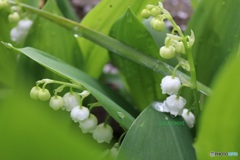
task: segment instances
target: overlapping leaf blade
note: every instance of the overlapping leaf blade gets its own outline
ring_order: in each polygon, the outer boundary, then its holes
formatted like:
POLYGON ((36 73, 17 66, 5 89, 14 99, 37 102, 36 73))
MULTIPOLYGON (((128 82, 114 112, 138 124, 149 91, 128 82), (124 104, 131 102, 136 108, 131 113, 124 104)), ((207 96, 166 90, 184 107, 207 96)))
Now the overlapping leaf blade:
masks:
MULTIPOLYGON (((126 86, 136 105, 142 110, 152 101, 164 97, 161 93, 160 87, 159 85, 161 81, 162 76, 153 71, 133 62, 122 57, 114 54, 110 54, 111 59, 113 62, 119 69, 125 82, 126 86)), ((113 26, 111 30, 110 35, 111 36, 141 52, 154 58, 159 59, 160 58, 159 53, 159 49, 152 37, 148 31, 137 18, 130 9, 129 9, 120 20, 117 21, 113 26)))
POLYGON ((194 58, 196 65, 196 70, 199 81, 207 85, 211 84, 213 78, 218 71, 221 66, 226 62, 228 55, 236 53, 234 50, 238 50, 240 41, 240 22, 235 18, 240 16, 240 11, 238 6, 240 6, 240 1, 236 0, 231 1, 221 0, 202 0, 194 14, 188 26, 188 30, 192 29, 194 31, 196 39, 193 49, 194 58))
MULTIPOLYGON (((154 0, 142 0, 140 4, 138 0, 125 1, 119 0, 103 0, 95 7, 91 10, 83 20, 81 24, 88 27, 105 34, 108 34, 112 25, 116 22, 117 19, 125 13, 129 6, 130 7, 131 7, 138 16, 141 11, 147 4, 156 3, 156 1, 154 0)), ((89 41, 85 39, 80 38, 79 41, 81 47, 84 55, 84 59, 86 63, 87 73, 94 77, 98 77, 101 73, 103 65, 108 61, 108 57, 107 50, 104 49, 89 41)))
POLYGON ((118 155, 117 160, 152 160, 169 159, 176 160, 174 159, 183 160, 192 160, 196 159, 195 151, 192 145, 193 139, 186 124, 181 117, 172 118, 168 113, 164 113, 156 111, 153 107, 160 104, 157 102, 153 102, 149 107, 144 110, 134 122, 126 135, 122 144, 118 155))
MULTIPOLYGON (((199 160, 209 159, 210 155, 210 152, 238 152, 238 156, 228 157, 221 157, 221 159, 239 159, 240 148, 240 144, 237 142, 240 142, 240 125, 239 121, 240 109, 240 103, 239 99, 240 91, 240 77, 235 75, 239 74, 240 63, 240 59, 239 55, 236 59, 232 60, 225 64, 223 69, 220 73, 215 80, 215 84, 213 88, 213 94, 204 108, 201 119, 200 124, 199 131, 197 136, 197 140, 195 146, 197 152, 197 156, 199 160)), ((236 53, 231 54, 240 54, 240 50, 236 53)), ((217 158, 216 156, 212 158, 217 158)))
POLYGON ((112 117, 124 127, 128 129, 132 123, 134 119, 128 112, 123 109, 124 108, 132 108, 129 104, 122 100, 121 98, 114 94, 108 89, 102 85, 100 85, 97 81, 93 79, 83 72, 65 63, 59 59, 57 59, 54 57, 46 53, 36 49, 28 47, 19 49, 13 47, 6 44, 8 47, 20 52, 33 60, 48 69, 54 72, 63 77, 73 81, 76 83, 80 84, 87 88, 92 94, 99 102, 108 112, 112 117))
MULTIPOLYGON (((78 45, 77 41, 72 33, 65 28, 45 19, 40 16, 37 16, 34 21, 32 26, 26 39, 24 46, 30 46, 42 50, 51 54, 76 67, 82 69, 84 65, 80 49, 78 45)), ((25 57, 21 57, 20 61, 19 70, 20 75, 19 76, 23 77, 24 81, 28 81, 31 79, 35 80, 44 77, 48 77, 50 78, 54 76, 49 72, 42 68, 34 62, 30 62, 25 57)), ((56 15, 62 15, 61 11, 59 10, 57 5, 55 1, 48 1, 45 5, 43 9, 44 10, 56 15)), ((31 80, 30 83, 34 83, 31 80)))

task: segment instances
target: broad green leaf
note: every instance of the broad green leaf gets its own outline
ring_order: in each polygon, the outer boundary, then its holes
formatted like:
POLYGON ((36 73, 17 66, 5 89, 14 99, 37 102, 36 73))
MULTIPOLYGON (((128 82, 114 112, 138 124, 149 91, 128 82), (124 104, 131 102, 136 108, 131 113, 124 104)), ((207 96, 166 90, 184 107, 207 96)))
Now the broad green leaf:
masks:
POLYGON ((0 150, 1 160, 72 160, 81 159, 85 160, 89 159, 94 160, 99 159, 99 157, 105 149, 103 145, 99 145, 96 141, 94 141, 91 134, 83 134, 77 124, 72 121, 68 112, 64 111, 54 111, 45 103, 38 101, 31 100, 26 92, 30 92, 23 85, 21 90, 17 91, 12 95, 0 102, 0 150))
MULTIPOLYGON (((148 68, 162 75, 164 75, 171 74, 173 70, 173 67, 165 63, 164 62, 148 56, 122 43, 117 40, 105 35, 101 33, 83 26, 82 25, 78 23, 62 17, 55 15, 49 13, 30 6, 25 4, 20 4, 22 7, 30 12, 35 13, 41 16, 69 29, 75 34, 87 39, 108 50, 112 53, 117 54, 123 57, 148 68)), ((197 84, 198 86, 198 90, 202 93, 206 95, 210 95, 211 93, 211 89, 202 84, 198 82, 197 84)), ((190 77, 183 73, 177 70, 176 74, 181 80, 186 81, 190 83, 190 77)))
MULTIPOLYGON (((136 13, 139 17, 140 11, 144 8, 146 4, 156 3, 156 1, 154 0, 142 0, 141 3, 137 0, 126 1, 118 0, 103 0, 95 7, 88 13, 81 23, 83 25, 93 29, 100 32, 104 34, 108 34, 112 25, 116 22, 116 20, 126 12, 129 7, 131 7, 135 14, 136 13)), ((80 38, 79 43, 82 49, 84 56, 85 61, 86 63, 87 73, 94 77, 98 77, 101 74, 103 65, 108 61, 108 57, 107 50, 104 49, 100 47, 94 43, 85 39, 80 38)))
MULTIPOLYGON (((143 110, 148 104, 154 100, 165 97, 161 94, 160 83, 163 76, 160 75, 155 72, 124 58, 120 56, 115 54, 111 54, 110 57, 113 62, 119 69, 121 73, 122 77, 125 82, 126 86, 132 97, 134 102, 138 107, 139 109, 143 110)), ((130 9, 129 9, 120 20, 116 22, 113 26, 111 30, 110 35, 111 36, 141 52, 157 59, 160 59, 159 53, 159 49, 148 31, 137 18, 130 9)))
POLYGON ((240 38, 240 22, 235 18, 240 16, 239 8, 240 4, 239 0, 228 1, 224 0, 202 0, 194 14, 188 26, 189 31, 191 29, 194 31, 196 39, 195 43, 193 47, 193 52, 196 65, 196 70, 199 81, 207 85, 211 84, 213 78, 218 71, 221 67, 226 61, 229 54, 234 53, 239 48, 240 38))
MULTIPOLYGON (((3 86, 5 87, 9 87, 13 86, 14 82, 16 65, 16 55, 11 54, 7 54, 9 53, 9 50, 5 47, 1 45, 0 46, 0 91, 3 86)), ((1 26, 0 33, 0 41, 10 41, 10 31, 12 26, 8 21, 8 15, 10 14, 9 11, 3 9, 1 10, 0 11, 0 28, 1 26)))
POLYGON ((132 123, 134 119, 130 114, 123 109, 124 108, 129 109, 133 108, 123 101, 122 102, 121 98, 114 94, 112 92, 102 85, 101 85, 96 81, 83 72, 65 63, 59 59, 56 58, 44 52, 29 47, 18 49, 8 45, 8 47, 20 52, 41 65, 55 73, 61 76, 79 84, 80 84, 89 90, 92 94, 106 110, 116 121, 120 123, 123 127, 128 129, 132 123))
POLYGON ((118 160, 169 160, 192 160, 196 159, 194 148, 192 147, 193 139, 187 126, 183 119, 179 116, 175 118, 171 117, 168 113, 164 113, 156 111, 153 107, 156 107, 156 105, 159 105, 159 102, 153 102, 150 106, 145 109, 134 122, 127 133, 121 145, 117 159, 118 160))
MULTIPOLYGON (((218 76, 216 76, 214 85, 213 89, 213 93, 208 102, 204 108, 201 118, 199 130, 197 136, 197 140, 195 144, 198 159, 201 160, 210 159, 210 152, 238 152, 238 157, 212 157, 215 159, 219 158, 224 159, 239 159, 240 149, 240 122, 239 124, 240 106, 239 96, 240 94, 240 77, 236 75, 239 73, 240 63, 240 57, 235 58, 235 56, 232 56, 232 60, 225 64, 223 69, 218 76)), ((236 54, 240 54, 239 50, 236 54)))
MULTIPOLYGON (((43 18, 39 16, 37 16, 33 24, 25 41, 24 46, 30 46, 42 50, 51 54, 76 67, 83 69, 83 63, 80 49, 75 38, 73 34, 65 28, 43 18)), ((37 64, 33 62, 29 62, 26 57, 21 57, 20 62, 19 73, 22 75, 24 80, 30 80, 30 85, 34 82, 31 81, 32 78, 35 82, 38 78, 47 77, 51 78, 53 75, 42 68, 37 64)), ((52 0, 47 2, 42 10, 48 11, 52 14, 58 15, 62 16, 61 12, 60 12, 56 3, 52 0)))

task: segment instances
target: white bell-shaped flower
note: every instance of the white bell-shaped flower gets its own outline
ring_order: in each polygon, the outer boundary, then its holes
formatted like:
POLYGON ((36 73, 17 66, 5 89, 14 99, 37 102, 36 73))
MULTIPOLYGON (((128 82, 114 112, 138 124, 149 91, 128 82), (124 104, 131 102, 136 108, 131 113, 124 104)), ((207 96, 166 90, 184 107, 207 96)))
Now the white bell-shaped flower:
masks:
POLYGON ((96 128, 93 133, 93 138, 99 143, 104 143, 102 142, 110 143, 111 139, 112 141, 113 135, 113 130, 111 126, 107 124, 102 123, 100 124, 96 127, 96 128))
POLYGON ((54 110, 58 110, 63 107, 64 103, 64 101, 62 97, 60 96, 55 96, 51 97, 51 98, 49 102, 49 106, 54 110))
POLYGON ((10 32, 10 34, 12 41, 19 42, 21 42, 26 36, 32 24, 32 21, 28 19, 22 19, 24 20, 20 20, 17 25, 17 26, 13 28, 10 32))
POLYGON ((180 96, 181 97, 177 97, 177 95, 172 95, 170 96, 166 99, 165 104, 169 110, 170 113, 175 116, 180 115, 181 115, 184 107, 186 103, 186 100, 184 98, 180 96))
POLYGON ((80 97, 77 93, 73 92, 71 92, 73 93, 70 92, 66 93, 63 97, 64 101, 64 105, 62 109, 66 109, 67 111, 71 111, 74 107, 78 106, 80 101, 80 97))
POLYGON ((183 117, 189 128, 193 128, 194 126, 195 121, 195 117, 193 113, 191 111, 190 113, 188 109, 183 109, 182 117, 183 117))
POLYGON ((79 126, 81 129, 83 133, 93 133, 93 132, 97 126, 98 122, 98 121, 95 115, 91 114, 90 114, 88 118, 84 120, 79 122, 79 126))
POLYGON ((90 113, 88 108, 84 107, 85 106, 79 107, 81 106, 77 106, 73 108, 70 114, 71 117, 74 122, 80 122, 88 118, 90 113))
POLYGON ((24 31, 28 31, 31 26, 33 22, 31 20, 27 19, 23 19, 19 21, 18 24, 18 28, 24 31))
POLYGON ((12 41, 17 42, 21 42, 25 37, 27 33, 21 30, 17 27, 14 27, 10 32, 10 36, 12 41))
POLYGON ((174 77, 174 78, 171 76, 165 76, 162 80, 160 85, 162 90, 163 95, 164 94, 168 94, 170 95, 174 94, 177 94, 181 86, 181 82, 179 78, 178 77, 174 77))

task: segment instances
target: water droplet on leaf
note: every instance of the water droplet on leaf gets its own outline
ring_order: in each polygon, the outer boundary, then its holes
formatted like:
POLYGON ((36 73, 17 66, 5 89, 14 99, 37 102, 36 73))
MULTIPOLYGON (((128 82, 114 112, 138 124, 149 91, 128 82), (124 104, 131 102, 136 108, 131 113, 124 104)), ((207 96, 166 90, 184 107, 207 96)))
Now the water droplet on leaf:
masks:
POLYGON ((126 116, 121 112, 117 112, 118 116, 122 119, 126 116))

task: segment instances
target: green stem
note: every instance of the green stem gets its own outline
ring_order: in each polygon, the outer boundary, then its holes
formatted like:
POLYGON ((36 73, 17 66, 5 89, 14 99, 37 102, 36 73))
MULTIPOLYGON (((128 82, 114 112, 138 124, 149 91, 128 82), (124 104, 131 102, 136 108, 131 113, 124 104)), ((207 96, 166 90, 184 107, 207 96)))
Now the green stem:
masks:
POLYGON ((197 120, 200 115, 200 107, 199 100, 198 89, 196 73, 195 68, 194 62, 191 51, 191 48, 188 46, 186 37, 185 37, 180 28, 175 22, 172 17, 170 17, 170 15, 168 20, 172 23, 173 27, 179 34, 182 39, 187 57, 187 59, 189 63, 190 68, 191 82, 192 86, 191 87, 193 91, 193 95, 195 102, 196 105, 195 114, 197 120))
POLYGON ((110 117, 109 113, 104 121, 104 126, 107 124, 111 116, 110 117))
MULTIPOLYGON (((144 66, 158 73, 163 75, 167 75, 171 74, 174 69, 173 67, 161 61, 143 54, 140 52, 124 44, 117 40, 107 36, 103 34, 86 27, 85 27, 78 23, 65 18, 60 16, 54 15, 45 11, 40 10, 31 6, 24 4, 21 3, 21 6, 27 10, 42 16, 56 23, 69 29, 75 33, 73 34, 77 34, 107 49, 113 53, 117 54, 134 62, 144 66)), ((206 95, 210 95, 211 93, 211 89, 204 85, 199 82, 198 81, 197 85, 200 92, 206 95)), ((187 75, 177 70, 176 74, 179 78, 190 82, 191 78, 187 75)))

